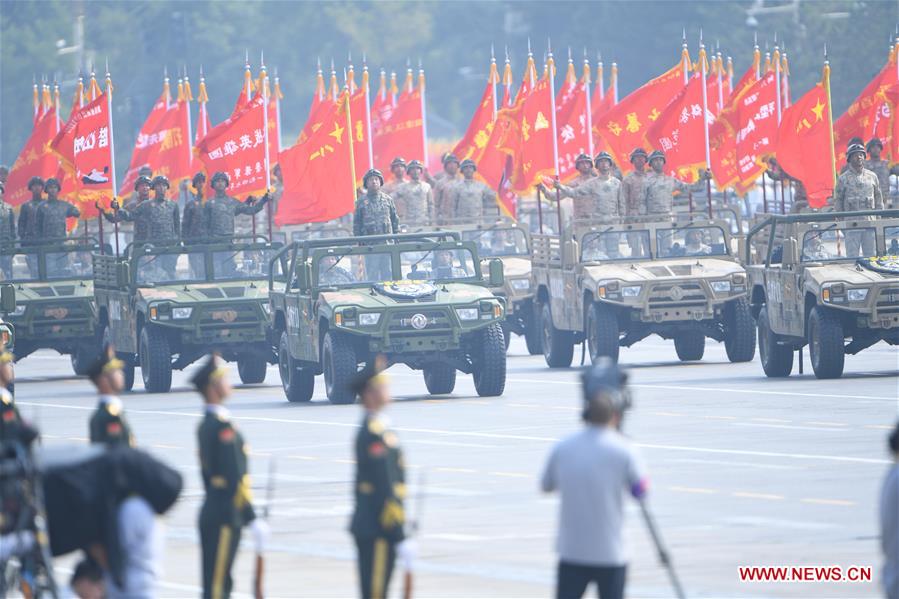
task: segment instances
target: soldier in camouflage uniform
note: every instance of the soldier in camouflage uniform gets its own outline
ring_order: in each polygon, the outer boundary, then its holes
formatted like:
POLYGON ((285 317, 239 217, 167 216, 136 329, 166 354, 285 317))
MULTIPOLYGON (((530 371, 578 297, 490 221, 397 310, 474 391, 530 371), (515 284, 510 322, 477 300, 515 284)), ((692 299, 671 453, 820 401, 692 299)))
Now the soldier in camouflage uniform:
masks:
POLYGON ((497 198, 495 193, 485 184, 473 178, 477 168, 474 160, 466 159, 461 163, 462 180, 455 183, 450 190, 452 200, 451 204, 454 208, 453 217, 457 220, 468 222, 480 222, 488 209, 496 207, 497 198))
POLYGON ((66 218, 76 218, 80 217, 80 211, 73 205, 57 199, 61 188, 59 181, 53 177, 46 181, 44 188, 47 194, 47 199, 39 209, 37 215, 37 228, 41 239, 61 238, 66 236, 66 218))
POLYGON ((398 187, 393 195, 398 217, 405 223, 411 225, 428 225, 434 222, 434 204, 432 190, 430 184, 422 180, 423 166, 419 160, 412 160, 408 165, 406 171, 410 178, 408 181, 398 187))
POLYGON ((257 202, 253 196, 248 197, 246 201, 242 202, 225 194, 225 191, 229 185, 229 177, 223 172, 216 172, 213 176, 211 182, 215 195, 205 203, 205 218, 209 236, 213 238, 220 237, 233 238, 235 231, 235 216, 240 214, 247 215, 254 215, 261 211, 270 198, 268 192, 257 202))
MULTIPOLYGON (((850 167, 838 177, 834 193, 834 210, 838 212, 868 210, 882 210, 884 206, 882 193, 877 175, 873 172, 864 168, 864 162, 866 155, 864 147, 859 144, 854 144, 847 149, 847 161, 850 167)), ((863 256, 873 256, 876 252, 874 236, 864 235, 862 231, 846 231, 846 248, 848 257, 859 257, 859 249, 863 250, 863 256)), ((875 217, 866 217, 871 220, 875 217)))
POLYGON ((136 222, 134 242, 150 242, 161 245, 176 244, 180 238, 180 216, 177 204, 166 199, 166 193, 170 186, 168 179, 163 176, 156 176, 151 183, 155 196, 152 200, 140 201, 133 210, 120 208, 116 201, 111 204, 114 211, 113 218, 121 221, 136 222))
MULTIPOLYGON (((575 191, 582 185, 594 178, 597 175, 593 169, 593 160, 589 155, 582 153, 576 157, 575 164, 578 175, 570 182, 566 185, 562 185, 559 181, 554 181, 554 188, 560 189, 560 200, 571 199, 571 202, 563 202, 561 209, 566 222, 570 221, 572 218, 576 220, 586 218, 571 204, 579 204, 575 199, 575 191)), ((542 192, 547 199, 554 200, 556 196, 544 183, 540 182, 536 185, 542 192)))
POLYGON ((396 201, 396 190, 406 182, 405 178, 407 171, 407 166, 405 160, 401 157, 395 157, 390 164, 390 169, 393 179, 383 185, 381 191, 396 201))
POLYGON ((118 445, 135 446, 133 434, 125 417, 121 400, 118 396, 124 387, 123 362, 115 357, 114 349, 108 344, 96 361, 92 364, 87 373, 89 378, 97 388, 99 399, 97 407, 89 422, 89 437, 91 443, 101 443, 110 447, 118 445))
POLYGON ((444 172, 436 174, 432 179, 429 175, 426 180, 433 188, 435 207, 439 224, 444 224, 451 221, 455 216, 453 213, 452 196, 451 189, 454 183, 459 182, 459 171, 460 163, 457 157, 451 153, 447 153, 443 158, 443 162, 444 172))
MULTIPOLYGON (((645 214, 645 206, 643 202, 646 177, 645 167, 647 162, 647 154, 644 149, 637 147, 630 153, 630 162, 634 166, 634 170, 622 179, 622 205, 625 222, 637 222, 641 216, 645 214)), ((630 232, 627 236, 632 255, 637 256, 645 256, 648 249, 643 247, 643 236, 630 232)))
POLYGON ((867 143, 866 147, 868 155, 864 163, 864 168, 873 172, 878 178, 882 194, 884 198, 884 204, 887 208, 891 205, 890 192, 890 176, 899 174, 899 165, 890 167, 889 162, 881 158, 881 154, 883 150, 883 144, 881 140, 877 138, 873 138, 867 143))
MULTIPOLYGON (((666 219, 671 217, 675 192, 688 193, 695 187, 686 184, 675 178, 664 173, 664 166, 666 161, 663 151, 655 150, 649 155, 649 163, 652 170, 646 177, 644 188, 644 202, 646 214, 658 219, 666 219)), ((670 248, 671 240, 671 235, 661 239, 659 251, 670 248)), ((702 177, 707 178, 709 173, 704 173, 702 177)))
MULTIPOLYGON (((353 236, 379 235, 396 234, 399 230, 399 221, 394 203, 390 196, 381 191, 384 181, 382 173, 376 169, 371 169, 363 176, 363 186, 366 191, 364 195, 356 201, 353 223, 353 236)), ((365 263, 365 278, 370 281, 379 280, 389 280, 393 278, 389 256, 382 255, 366 256, 365 263)))
POLYGON ((577 187, 573 187, 557 184, 564 196, 573 198, 573 220, 589 220, 604 223, 617 223, 622 211, 621 182, 611 175, 612 157, 607 152, 602 152, 596 156, 595 166, 600 174, 591 177, 577 187))
POLYGON ((44 203, 43 193, 44 187, 44 180, 36 176, 30 179, 28 185, 28 190, 32 193, 32 197, 20 207, 20 211, 18 219, 18 227, 19 233, 23 246, 34 244, 39 238, 39 234, 37 226, 37 216, 39 209, 44 203))
MULTIPOLYGON (((0 245, 7 246, 12 246, 15 242, 15 215, 11 206, 5 203, 4 199, 5 193, 5 183, 0 183, 0 245)), ((8 254, 0 257, 0 268, 3 280, 12 278, 12 255, 8 254)))
MULTIPOLYGON (((185 245, 197 244, 209 237, 208 226, 206 219, 204 199, 204 193, 206 181, 205 173, 199 172, 193 176, 191 183, 194 191, 191 195, 192 199, 188 200, 185 205, 182 218, 182 239, 185 245)), ((205 279, 205 259, 202 253, 196 252, 188 255, 193 278, 198 279, 205 279)))

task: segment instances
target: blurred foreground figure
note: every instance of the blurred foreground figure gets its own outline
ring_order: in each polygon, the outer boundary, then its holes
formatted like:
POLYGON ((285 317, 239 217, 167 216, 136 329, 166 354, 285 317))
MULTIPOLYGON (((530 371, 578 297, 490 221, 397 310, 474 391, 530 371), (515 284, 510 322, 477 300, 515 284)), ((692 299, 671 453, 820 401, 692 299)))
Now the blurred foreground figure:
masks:
POLYGON ((881 538, 881 546, 884 554, 883 579, 885 593, 888 599, 899 599, 899 421, 896 427, 889 436, 888 441, 889 451, 894 462, 888 471, 882 488, 880 508, 881 538))
POLYGON ((396 557, 410 572, 414 552, 411 541, 406 540, 404 529, 405 522, 404 501, 406 493, 403 455, 396 434, 390 430, 390 422, 383 412, 391 402, 386 375, 380 372, 379 360, 371 360, 350 384, 360 399, 366 413, 355 440, 356 473, 355 480, 355 508, 350 527, 357 549, 361 596, 367 599, 382 599, 386 597, 396 557))
POLYGON ((645 495, 646 482, 642 466, 630 442, 618 432, 625 411, 630 407, 630 398, 626 385, 627 374, 609 360, 602 360, 583 374, 584 407, 582 417, 586 424, 583 430, 559 442, 554 448, 545 467, 541 483, 544 492, 559 491, 561 497, 557 550, 559 554, 556 597, 567 599, 582 597, 591 582, 596 582, 600 599, 619 599, 623 597, 626 577, 627 559, 623 538, 623 499, 626 491, 639 500, 645 495))

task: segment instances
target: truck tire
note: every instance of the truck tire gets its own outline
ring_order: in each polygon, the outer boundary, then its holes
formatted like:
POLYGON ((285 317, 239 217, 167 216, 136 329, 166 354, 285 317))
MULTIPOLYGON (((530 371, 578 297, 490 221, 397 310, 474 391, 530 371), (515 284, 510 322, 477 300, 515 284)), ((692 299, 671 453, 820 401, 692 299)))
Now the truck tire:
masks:
POLYGON ((497 322, 477 332, 478 338, 476 343, 477 351, 474 357, 473 371, 472 375, 476 390, 480 397, 490 397, 502 395, 506 380, 506 365, 507 359, 504 345, 502 328, 497 322))
POLYGON ((536 306, 540 305, 535 303, 530 308, 524 323, 525 329, 524 335, 526 343, 527 349, 530 355, 541 355, 543 350, 542 347, 542 330, 540 324, 540 318, 536 306))
POLYGON ((501 325, 503 335, 504 343, 504 349, 507 351, 510 345, 511 339, 511 330, 507 323, 503 322, 501 325))
POLYGON ((267 372, 267 361, 261 356, 252 354, 249 354, 238 357, 238 373, 243 384, 259 384, 264 382, 267 372))
POLYGON ((757 320, 759 353, 764 373, 769 377, 786 377, 790 375, 793 365, 793 353, 792 348, 778 344, 779 336, 771 330, 766 306, 762 306, 757 320))
POLYGON ((429 364, 423 368, 423 373, 426 386, 430 394, 434 395, 447 394, 452 393, 455 387, 457 370, 451 365, 441 363, 429 364))
POLYGON ((541 310, 542 338, 543 354, 547 365, 552 368, 569 368, 572 362, 574 345, 569 332, 557 330, 553 324, 549 303, 543 303, 541 310))
POLYGON ((591 361, 595 363, 602 357, 608 357, 616 363, 618 362, 620 349, 619 340, 620 335, 618 319, 613 309, 595 301, 590 306, 587 314, 585 335, 587 340, 591 361))
POLYGON ((170 391, 172 378, 172 357, 168 341, 163 331, 152 325, 147 325, 142 328, 140 336, 139 355, 142 377, 146 391, 153 393, 164 393, 170 391))
POLYGON ((674 344, 678 358, 682 361, 696 361, 701 360, 704 354, 705 344, 705 334, 695 331, 688 331, 690 332, 680 333, 674 337, 674 344))
POLYGON ((352 404, 355 400, 355 394, 349 387, 351 379, 356 375, 358 363, 354 348, 347 338, 332 331, 328 331, 325 335, 322 350, 322 359, 327 397, 332 404, 352 404))
POLYGON ((315 379, 314 374, 310 371, 298 368, 289 351, 288 335, 285 330, 281 335, 279 342, 278 356, 279 360, 279 372, 285 394, 290 403, 309 402, 313 396, 315 379))
POLYGON ((731 363, 751 361, 755 357, 756 339, 756 330, 749 304, 746 298, 741 298, 726 305, 724 313, 724 342, 727 356, 731 363))
POLYGON ((837 315, 820 306, 815 306, 812 311, 808 323, 808 341, 810 358, 815 376, 820 379, 840 378, 843 372, 845 359, 843 326, 837 315))
POLYGON ((97 348, 91 348, 85 345, 79 345, 71 355, 70 358, 73 371, 77 376, 86 376, 93 362, 98 356, 98 352, 93 350, 97 348))
MULTIPOLYGON (((116 351, 116 356, 123 361, 123 372, 124 378, 123 391, 132 391, 135 378, 135 363, 134 356, 130 354, 123 354, 116 351)), ((101 347, 104 348, 111 343, 112 338, 109 324, 103 328, 101 339, 101 347)))

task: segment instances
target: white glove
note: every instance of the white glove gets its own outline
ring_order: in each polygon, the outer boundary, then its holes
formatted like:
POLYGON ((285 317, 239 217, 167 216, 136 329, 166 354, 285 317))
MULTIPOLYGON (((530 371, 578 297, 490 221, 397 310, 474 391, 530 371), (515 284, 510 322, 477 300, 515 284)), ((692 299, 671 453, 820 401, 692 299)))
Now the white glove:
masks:
POLYGON ((264 553, 268 538, 270 534, 270 528, 268 524, 264 519, 258 517, 253 520, 249 526, 253 541, 254 549, 257 554, 261 554, 264 553))
POLYGON ((407 538, 398 544, 395 549, 396 557, 405 571, 413 571, 415 559, 417 555, 417 546, 413 538, 407 538))

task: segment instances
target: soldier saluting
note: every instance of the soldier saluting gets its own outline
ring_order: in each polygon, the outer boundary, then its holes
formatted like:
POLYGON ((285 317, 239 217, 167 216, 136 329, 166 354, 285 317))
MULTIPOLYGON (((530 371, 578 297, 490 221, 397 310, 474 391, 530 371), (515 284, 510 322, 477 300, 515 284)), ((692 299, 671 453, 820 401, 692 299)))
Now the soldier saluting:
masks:
POLYGON ((233 586, 231 570, 239 543, 243 526, 249 523, 257 553, 262 553, 268 533, 268 526, 261 518, 257 518, 252 505, 251 485, 247 467, 246 447, 242 436, 232 423, 229 412, 223 405, 231 393, 231 386, 227 376, 227 371, 216 354, 211 354, 191 379, 205 403, 205 415, 197 431, 201 471, 206 495, 198 518, 202 550, 203 599, 221 599, 229 597, 233 586))
POLYGON ((573 211, 575 220, 592 220, 605 223, 616 222, 622 211, 621 182, 616 178, 612 176, 612 167, 613 161, 611 155, 606 152, 602 152, 596 156, 595 165, 599 173, 597 176, 592 176, 578 185, 566 186, 556 182, 556 186, 562 191, 563 196, 573 198, 573 211))
POLYGON ((380 372, 379 358, 369 362, 350 384, 352 389, 360 398, 365 414, 355 440, 356 473, 355 478, 355 509, 351 520, 350 531, 356 542, 361 596, 366 599, 382 599, 386 597, 396 557, 409 566, 413 558, 414 550, 411 542, 405 540, 404 527, 405 523, 404 500, 406 493, 403 454, 396 434, 391 430, 389 421, 383 412, 391 402, 386 375, 380 372))
POLYGON ((107 345, 88 371, 88 376, 97 389, 99 397, 97 407, 89 422, 89 437, 91 443, 102 443, 110 447, 118 445, 134 446, 135 442, 131 429, 125 417, 121 401, 119 397, 124 385, 123 367, 124 363, 116 357, 112 346, 107 345))
MULTIPOLYGON (((652 170, 646 177, 644 188, 644 196, 645 214, 657 217, 668 217, 672 214, 673 198, 675 192, 688 193, 693 187, 671 176, 664 173, 664 167, 666 160, 664 153, 659 150, 654 150, 649 157, 649 163, 652 170)), ((708 172, 704 172, 702 176, 703 180, 710 178, 708 172)))
POLYGON ((219 171, 212 176, 211 184, 215 193, 213 197, 206 201, 205 208, 206 222, 209 237, 234 237, 236 215, 254 215, 261 211, 270 198, 268 191, 258 202, 250 195, 244 203, 226 194, 226 189, 231 185, 226 173, 219 171))
POLYGON ((199 172, 192 177, 191 185, 194 191, 191 195, 192 197, 186 204, 183 211, 182 226, 182 233, 185 244, 195 243, 208 237, 208 227, 205 219, 204 206, 204 188, 206 181, 205 173, 199 172))
POLYGON ((61 189, 59 181, 53 177, 46 181, 44 188, 47 194, 47 198, 37 212, 37 227, 39 237, 45 239, 66 237, 66 218, 79 218, 81 212, 70 203, 59 200, 58 195, 61 189))
POLYGON ((394 203, 391 197, 382 191, 384 180, 382 173, 376 169, 371 169, 363 176, 363 185, 365 192, 356 202, 353 226, 355 236, 394 234, 399 230, 399 221, 394 203))

